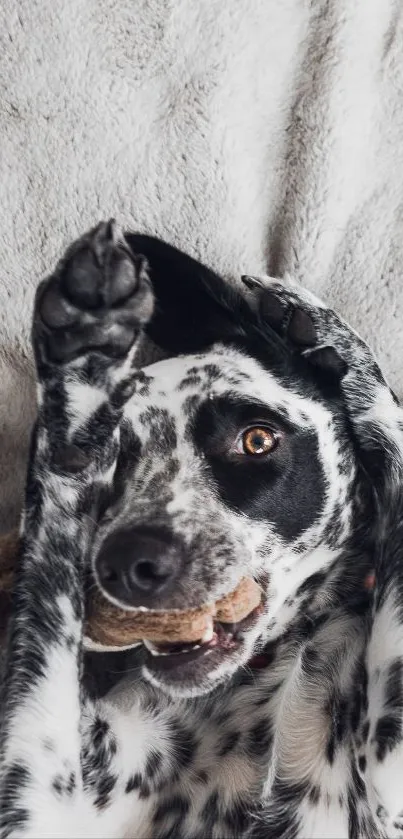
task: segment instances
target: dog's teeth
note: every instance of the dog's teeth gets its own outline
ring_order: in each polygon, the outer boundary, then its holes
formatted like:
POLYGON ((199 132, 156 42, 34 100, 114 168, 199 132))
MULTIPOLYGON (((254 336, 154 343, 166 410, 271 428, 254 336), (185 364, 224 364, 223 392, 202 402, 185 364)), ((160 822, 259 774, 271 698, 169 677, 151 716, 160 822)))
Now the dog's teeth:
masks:
POLYGON ((182 654, 186 654, 187 652, 196 650, 200 648, 201 644, 193 644, 190 648, 186 647, 182 649, 172 649, 167 651, 163 651, 157 647, 151 642, 147 640, 143 640, 143 643, 147 650, 154 656, 168 656, 173 654, 178 655, 182 654))
MULTIPOLYGON (((143 640, 144 645, 151 654, 156 657, 159 656, 168 656, 173 654, 177 655, 189 653, 189 648, 180 649, 174 650, 163 651, 157 647, 151 642, 147 640, 143 640)), ((200 644, 194 644, 191 648, 192 650, 196 650, 200 648, 200 644)))
POLYGON ((214 633, 214 629, 213 620, 211 620, 205 630, 200 640, 201 644, 207 643, 211 641, 213 639, 214 633))
POLYGON ((160 655, 161 654, 155 646, 150 641, 143 639, 143 643, 144 645, 150 653, 154 656, 160 655))

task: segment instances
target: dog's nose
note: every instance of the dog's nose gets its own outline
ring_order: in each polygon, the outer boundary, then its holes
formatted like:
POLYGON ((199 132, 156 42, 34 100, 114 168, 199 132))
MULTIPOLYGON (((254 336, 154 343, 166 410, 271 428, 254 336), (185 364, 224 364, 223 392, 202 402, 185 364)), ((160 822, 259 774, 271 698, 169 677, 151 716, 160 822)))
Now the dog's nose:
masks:
POLYGON ((167 597, 181 572, 183 564, 183 555, 180 544, 164 531, 137 529, 130 529, 110 535, 105 541, 96 560, 96 570, 100 584, 107 594, 124 604, 134 607, 142 606, 152 608, 158 599, 167 597))

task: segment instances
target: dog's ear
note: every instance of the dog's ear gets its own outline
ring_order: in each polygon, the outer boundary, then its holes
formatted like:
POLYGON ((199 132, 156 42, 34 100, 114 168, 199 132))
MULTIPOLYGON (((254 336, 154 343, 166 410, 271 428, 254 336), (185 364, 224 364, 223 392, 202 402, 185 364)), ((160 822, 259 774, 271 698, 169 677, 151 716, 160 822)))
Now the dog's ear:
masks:
POLYGON ((224 341, 243 336, 247 332, 249 323, 254 316, 241 287, 237 289, 206 266, 172 246, 156 238, 140 234, 128 233, 125 238, 133 251, 144 255, 148 260, 155 297, 155 313, 147 329, 147 333, 153 342, 169 355, 175 355, 200 351, 217 341, 224 341))

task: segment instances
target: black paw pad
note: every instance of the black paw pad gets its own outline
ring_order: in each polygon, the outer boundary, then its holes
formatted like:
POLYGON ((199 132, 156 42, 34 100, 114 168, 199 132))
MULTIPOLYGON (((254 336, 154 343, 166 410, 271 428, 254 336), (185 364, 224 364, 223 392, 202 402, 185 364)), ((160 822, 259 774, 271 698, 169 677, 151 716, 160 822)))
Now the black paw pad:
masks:
POLYGON ((277 332, 282 331, 288 310, 287 304, 280 300, 278 296, 269 290, 261 278, 247 275, 242 275, 241 279, 244 285, 249 289, 258 294, 259 313, 263 321, 269 325, 277 332))
POLYGON ((133 255, 123 242, 117 241, 116 226, 113 220, 107 223, 102 223, 83 239, 67 260, 61 276, 61 286, 64 294, 76 307, 87 310, 94 310, 112 306, 127 299, 136 292, 138 285, 138 275, 144 261, 142 257, 133 255))
POLYGON ((322 347, 312 351, 306 357, 312 365, 338 379, 342 379, 348 371, 348 365, 340 356, 334 347, 328 346, 326 347, 322 347))
POLYGON ((269 291, 265 291, 261 296, 260 305, 260 312, 262 319, 277 331, 282 331, 287 317, 288 310, 288 306, 275 295, 269 291))
POLYGON ((98 261, 94 252, 84 244, 67 263, 62 273, 61 280, 61 284, 63 291, 66 296, 76 307, 90 310, 100 308, 103 304, 103 273, 100 268, 98 261))
POLYGON ((147 263, 144 257, 132 253, 124 238, 119 238, 114 221, 98 225, 70 246, 53 275, 40 286, 36 295, 33 337, 37 359, 43 360, 47 357, 54 362, 68 361, 88 351, 97 351, 110 358, 120 358, 127 353, 143 326, 152 317, 153 305, 153 295, 147 272, 147 263))
POLYGON ((288 336, 290 340, 302 347, 308 347, 315 346, 317 339, 316 330, 312 319, 308 313, 301 309, 296 308, 291 315, 288 327, 288 336))
POLYGON ((141 269, 142 257, 137 257, 129 256, 125 248, 120 246, 114 249, 109 256, 106 266, 106 278, 107 282, 105 291, 107 296, 106 305, 114 305, 128 298, 137 291, 138 283, 138 274, 141 269))
POLYGON ((47 284, 46 281, 39 286, 37 293, 35 308, 39 313, 44 325, 52 329, 65 329, 73 325, 77 318, 77 314, 76 309, 65 297, 60 294, 59 284, 47 284))

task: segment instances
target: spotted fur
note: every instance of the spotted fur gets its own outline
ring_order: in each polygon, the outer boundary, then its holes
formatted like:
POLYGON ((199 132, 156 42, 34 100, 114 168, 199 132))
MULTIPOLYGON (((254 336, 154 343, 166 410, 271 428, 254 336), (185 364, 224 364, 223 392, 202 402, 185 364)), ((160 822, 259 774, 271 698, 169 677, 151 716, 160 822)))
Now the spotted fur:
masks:
POLYGON ((403 835, 403 747, 402 414, 367 345, 333 313, 299 286, 245 276, 245 292, 234 292, 211 272, 162 243, 135 234, 120 239, 113 224, 102 224, 74 244, 38 292, 32 333, 38 373, 39 413, 32 444, 2 702, 0 837, 150 837, 154 839, 344 837, 398 837, 403 835), (142 646, 122 653, 83 653, 83 588, 90 575, 114 603, 163 609, 196 606, 224 595, 246 574, 254 576, 265 590, 265 609, 243 631, 235 650, 220 650, 168 670, 142 646), (258 462, 240 456, 236 444, 240 431, 257 420, 267 422, 281 441, 270 456, 258 462), (152 568, 159 572, 163 549, 165 581, 141 592, 127 580, 127 563, 146 542, 152 568), (162 360, 142 365, 144 338, 158 347, 162 360))

